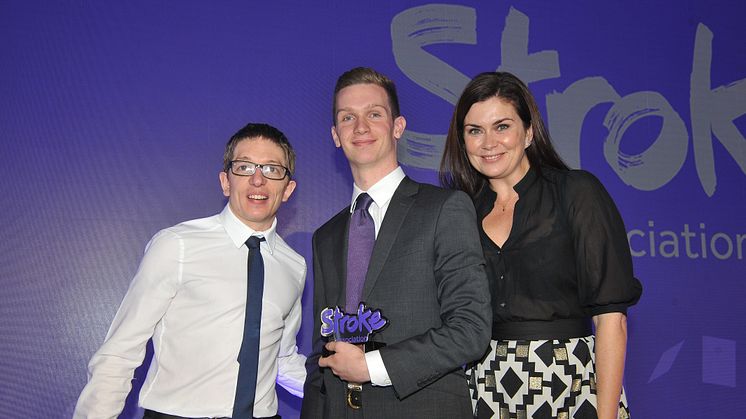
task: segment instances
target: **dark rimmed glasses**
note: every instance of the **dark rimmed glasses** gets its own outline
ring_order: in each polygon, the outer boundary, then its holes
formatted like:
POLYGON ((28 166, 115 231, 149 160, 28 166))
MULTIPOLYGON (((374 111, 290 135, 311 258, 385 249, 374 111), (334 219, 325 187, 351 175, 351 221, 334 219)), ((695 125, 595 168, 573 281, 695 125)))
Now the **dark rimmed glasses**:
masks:
POLYGON ((263 177, 273 180, 283 180, 286 176, 290 177, 290 173, 288 169, 282 165, 272 164, 259 164, 244 160, 234 160, 230 162, 231 171, 234 175, 241 176, 253 176, 256 172, 257 168, 259 169, 263 177))

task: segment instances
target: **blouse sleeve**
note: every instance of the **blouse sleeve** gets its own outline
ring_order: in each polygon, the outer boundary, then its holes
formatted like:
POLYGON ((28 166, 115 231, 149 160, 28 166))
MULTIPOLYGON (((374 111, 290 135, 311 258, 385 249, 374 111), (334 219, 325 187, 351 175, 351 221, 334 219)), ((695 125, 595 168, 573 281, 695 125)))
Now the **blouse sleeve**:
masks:
POLYGON ((569 226, 573 238, 578 278, 578 287, 579 299, 589 316, 612 312, 626 313, 628 307, 636 304, 642 293, 641 282, 633 276, 632 259, 622 218, 614 202, 600 181, 589 172, 577 170, 569 172, 565 189, 565 206, 569 226))

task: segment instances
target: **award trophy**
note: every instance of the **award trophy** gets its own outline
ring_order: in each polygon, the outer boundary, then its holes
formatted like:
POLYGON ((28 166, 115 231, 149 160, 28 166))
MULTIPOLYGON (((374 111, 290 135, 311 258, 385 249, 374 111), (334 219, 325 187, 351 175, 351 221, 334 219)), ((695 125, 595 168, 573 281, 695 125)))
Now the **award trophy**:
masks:
MULTIPOLYGON (((385 327, 389 323, 381 314, 380 310, 373 310, 366 307, 361 301, 355 314, 346 314, 338 307, 323 309, 320 314, 321 320, 321 335, 329 338, 329 340, 346 342, 352 344, 363 346, 368 342, 371 335, 385 327)), ((362 385, 358 383, 347 383, 346 401, 348 406, 353 409, 360 409, 362 405, 362 385)), ((325 348, 322 356, 330 356, 329 352, 325 348)))

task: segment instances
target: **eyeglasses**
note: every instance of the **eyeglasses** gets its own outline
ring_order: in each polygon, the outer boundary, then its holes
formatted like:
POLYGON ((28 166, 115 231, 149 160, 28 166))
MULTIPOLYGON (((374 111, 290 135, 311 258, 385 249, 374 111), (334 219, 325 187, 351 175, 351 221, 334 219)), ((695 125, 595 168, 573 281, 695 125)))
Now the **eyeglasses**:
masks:
POLYGON ((256 169, 259 168, 263 177, 273 180, 283 180, 286 176, 290 177, 290 173, 288 169, 282 165, 270 164, 259 164, 243 160, 234 160, 230 162, 230 167, 233 174, 239 176, 252 176, 256 173, 256 169))

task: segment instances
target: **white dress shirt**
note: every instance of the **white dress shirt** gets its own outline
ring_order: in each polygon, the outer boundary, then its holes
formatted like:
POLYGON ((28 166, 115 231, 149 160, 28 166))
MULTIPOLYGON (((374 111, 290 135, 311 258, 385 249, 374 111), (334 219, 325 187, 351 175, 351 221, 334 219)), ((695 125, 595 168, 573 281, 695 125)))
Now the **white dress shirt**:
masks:
MULTIPOLYGON (((366 192, 374 200, 367 210, 374 222, 376 239, 392 197, 401 182, 406 177, 401 167, 398 167, 369 188, 368 191, 363 191, 356 185, 353 186, 353 191, 352 202, 350 210, 353 214, 357 198, 361 193, 366 192)), ((371 384, 378 386, 391 386, 391 381, 386 369, 379 351, 375 350, 370 352, 365 353, 366 362, 371 380, 371 384)))
POLYGON ((130 388, 134 370, 143 361, 147 340, 153 337, 154 355, 140 394, 140 405, 147 409, 187 417, 231 417, 239 366, 237 359, 242 340, 246 297, 248 249, 244 243, 252 234, 265 237, 260 247, 266 271, 262 303, 260 346, 254 416, 272 416, 277 413, 278 403, 275 390, 275 381, 301 398, 305 374, 305 357, 297 352, 296 337, 301 321, 301 299, 306 273, 305 260, 276 233, 276 219, 268 231, 256 232, 241 222, 227 205, 221 213, 207 218, 188 221, 158 232, 149 243, 139 268, 113 321, 105 341, 89 362, 89 380, 77 403, 74 418, 116 418, 121 411, 130 388))

